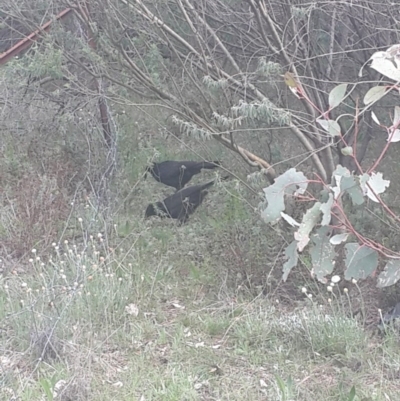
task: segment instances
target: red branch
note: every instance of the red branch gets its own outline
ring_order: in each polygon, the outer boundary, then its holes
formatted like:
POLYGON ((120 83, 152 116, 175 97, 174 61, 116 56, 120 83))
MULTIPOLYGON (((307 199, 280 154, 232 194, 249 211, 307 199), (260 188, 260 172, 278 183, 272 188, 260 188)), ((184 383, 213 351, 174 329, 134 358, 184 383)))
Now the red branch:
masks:
MULTIPOLYGON (((0 65, 4 64, 17 55, 25 49, 29 47, 39 38, 41 33, 46 32, 50 29, 50 27, 54 20, 50 20, 38 29, 32 33, 2 54, 0 54, 0 65)), ((58 14, 55 18, 55 20, 62 20, 72 12, 72 9, 68 8, 58 14)))

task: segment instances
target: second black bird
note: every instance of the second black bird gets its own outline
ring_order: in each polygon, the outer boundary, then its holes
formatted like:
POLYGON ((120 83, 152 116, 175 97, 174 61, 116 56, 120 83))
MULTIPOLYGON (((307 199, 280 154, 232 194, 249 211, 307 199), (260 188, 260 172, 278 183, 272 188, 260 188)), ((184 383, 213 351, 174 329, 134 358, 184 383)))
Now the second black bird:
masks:
POLYGON ((176 188, 176 190, 182 189, 191 179, 195 175, 200 173, 202 169, 213 169, 219 167, 219 161, 209 162, 181 161, 165 161, 158 163, 154 163, 149 167, 147 169, 157 181, 169 186, 176 188))
POLYGON ((213 185, 215 181, 214 180, 204 184, 192 186, 183 189, 166 198, 162 201, 154 204, 149 204, 146 210, 145 216, 146 218, 154 215, 162 217, 167 217, 179 220, 180 224, 186 222, 191 214, 194 212, 204 199, 208 192, 207 189, 213 185))

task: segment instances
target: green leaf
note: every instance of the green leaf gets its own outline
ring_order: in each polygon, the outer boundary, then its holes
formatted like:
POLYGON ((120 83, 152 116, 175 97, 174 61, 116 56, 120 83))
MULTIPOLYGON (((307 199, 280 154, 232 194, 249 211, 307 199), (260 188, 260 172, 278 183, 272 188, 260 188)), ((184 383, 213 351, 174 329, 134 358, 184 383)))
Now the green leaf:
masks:
POLYGON ((297 242, 298 240, 297 249, 301 252, 309 242, 310 240, 309 234, 317 223, 319 219, 321 212, 320 207, 321 209, 321 202, 316 202, 304 215, 301 223, 299 229, 295 232, 294 237, 297 242))
POLYGON ((347 192, 351 197, 354 204, 361 205, 364 201, 364 190, 366 194, 365 184, 369 177, 368 175, 361 177, 356 178, 348 169, 340 165, 338 165, 336 169, 333 173, 333 177, 335 181, 337 186, 332 188, 336 199, 340 193, 347 192))
POLYGON ((325 226, 329 224, 331 220, 331 211, 333 203, 334 201, 333 196, 330 192, 329 197, 329 198, 327 202, 321 204, 320 209, 323 214, 323 217, 321 223, 322 226, 325 226))
POLYGON ((354 384, 350 391, 349 396, 347 401, 353 401, 355 397, 356 393, 356 390, 354 384))
POLYGON ((358 181, 353 175, 349 176, 342 177, 342 178, 340 182, 340 187, 341 191, 345 191, 346 192, 350 195, 352 202, 356 205, 360 205, 364 203, 364 198, 362 190, 360 185, 358 181))
POLYGON ((388 57, 377 57, 373 59, 373 60, 370 67, 374 69, 383 75, 399 83, 400 79, 400 71, 393 61, 393 60, 388 57))
POLYGON ((400 121, 400 108, 399 106, 395 106, 394 110, 394 114, 393 125, 394 126, 398 125, 400 121))
POLYGON ((297 241, 292 241, 292 243, 287 246, 284 252, 285 258, 288 259, 284 264, 283 267, 283 280, 286 281, 290 272, 292 268, 296 267, 298 262, 297 243, 297 241))
POLYGON ((349 243, 345 245, 346 257, 345 262, 346 268, 345 275, 345 279, 349 280, 353 278, 357 279, 364 279, 374 273, 378 265, 378 253, 374 250, 364 245, 360 246, 358 243, 349 243))
POLYGON ((284 381, 277 375, 275 375, 277 383, 282 395, 282 399, 286 399, 286 387, 284 381))
POLYGON ((333 245, 338 245, 347 240, 349 233, 340 233, 342 234, 337 234, 331 237, 330 239, 330 243, 333 245))
MULTIPOLYGON (((375 195, 378 195, 385 192, 386 188, 390 186, 390 180, 383 180, 383 173, 372 173, 366 183, 362 178, 361 182, 361 186, 366 193, 367 196, 373 201, 379 203, 379 201, 375 195)), ((364 180, 366 176, 369 176, 365 173, 363 176, 364 180)))
POLYGON ((365 95, 363 100, 365 105, 367 105, 376 102, 380 99, 386 94, 387 88, 388 87, 382 86, 376 86, 370 89, 369 89, 365 95))
POLYGON ((376 124, 380 125, 380 122, 375 113, 372 111, 371 114, 371 116, 373 120, 376 124))
POLYGON ((312 236, 313 245, 310 252, 311 257, 312 261, 313 269, 315 275, 318 280, 325 283, 326 281, 325 277, 330 274, 331 274, 334 268, 334 263, 335 253, 334 246, 330 242, 330 237, 332 230, 328 227, 324 226, 316 230, 316 234, 312 236))
POLYGON ((320 191, 318 200, 321 202, 327 202, 329 198, 329 194, 330 194, 329 190, 325 188, 324 188, 320 191))
POLYGON ((281 218, 281 214, 285 209, 284 199, 286 195, 292 196, 297 191, 300 193, 304 193, 308 185, 308 180, 302 172, 298 172, 293 168, 287 171, 283 174, 276 178, 274 183, 268 187, 263 189, 265 194, 268 205, 266 209, 262 211, 261 216, 267 223, 276 223, 281 218))
POLYGON ((340 135, 341 131, 339 124, 334 120, 329 120, 321 118, 317 118, 316 121, 321 127, 333 137, 338 136, 340 135))
POLYGON ((54 398, 52 387, 53 387, 50 380, 46 378, 43 378, 39 380, 40 385, 41 385, 48 400, 52 401, 54 398))
POLYGON ((400 260, 396 259, 397 260, 390 260, 386 265, 384 269, 380 274, 378 278, 377 286, 378 288, 382 288, 390 286, 395 284, 400 278, 400 260))
POLYGON ((300 223, 299 223, 289 215, 283 212, 281 212, 281 216, 287 223, 293 227, 298 226, 300 226, 300 223))
POLYGON ((341 149, 341 153, 345 156, 349 156, 353 155, 353 148, 351 146, 347 146, 341 149))
POLYGON ((332 109, 338 106, 343 100, 344 99, 347 88, 347 84, 341 84, 333 88, 329 94, 329 105, 330 109, 332 109))
POLYGON ((388 134, 388 138, 387 141, 392 143, 399 142, 400 140, 400 130, 398 129, 394 129, 394 135, 392 130, 389 130, 388 134))

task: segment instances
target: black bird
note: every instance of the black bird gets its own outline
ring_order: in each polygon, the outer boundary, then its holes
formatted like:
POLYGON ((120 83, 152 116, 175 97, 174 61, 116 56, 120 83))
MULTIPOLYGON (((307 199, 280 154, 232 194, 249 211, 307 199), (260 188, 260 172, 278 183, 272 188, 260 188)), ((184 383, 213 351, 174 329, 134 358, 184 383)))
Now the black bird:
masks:
MULTIPOLYGON (((202 202, 204 198, 208 193, 207 189, 215 183, 215 180, 202 184, 188 187, 181 190, 166 198, 162 201, 154 204, 149 204, 145 213, 145 218, 147 218, 154 215, 162 217, 167 217, 179 220, 181 224, 186 222, 191 214, 193 213, 202 202)), ((229 178, 226 177, 222 179, 229 178)))
POLYGON ((166 161, 158 163, 154 163, 145 170, 151 173, 155 180, 169 186, 173 187, 177 190, 182 189, 191 179, 195 175, 200 173, 202 169, 212 169, 217 168, 220 164, 218 161, 210 162, 180 161, 166 161))

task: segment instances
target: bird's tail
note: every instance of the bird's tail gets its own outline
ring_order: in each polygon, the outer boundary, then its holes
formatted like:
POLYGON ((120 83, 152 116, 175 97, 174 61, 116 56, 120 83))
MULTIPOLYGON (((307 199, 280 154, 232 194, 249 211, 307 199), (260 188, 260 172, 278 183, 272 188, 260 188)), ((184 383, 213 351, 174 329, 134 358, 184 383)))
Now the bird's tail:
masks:
POLYGON ((210 162, 200 162, 199 165, 201 168, 208 169, 212 169, 216 168, 220 166, 220 162, 218 161, 214 161, 210 162))

